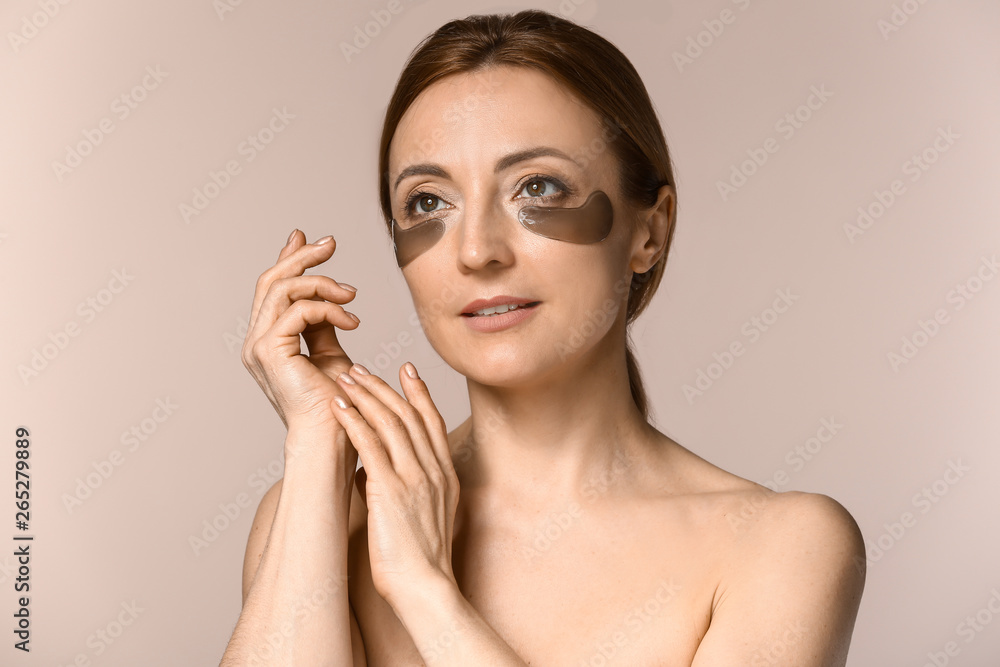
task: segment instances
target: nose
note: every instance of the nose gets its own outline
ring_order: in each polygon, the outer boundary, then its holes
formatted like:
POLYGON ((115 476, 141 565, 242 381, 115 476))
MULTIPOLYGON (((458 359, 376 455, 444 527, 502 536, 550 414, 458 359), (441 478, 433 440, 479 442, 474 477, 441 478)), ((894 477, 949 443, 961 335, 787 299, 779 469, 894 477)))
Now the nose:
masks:
POLYGON ((494 261, 505 266, 512 261, 513 255, 512 242, 520 227, 518 222, 496 199, 486 198, 476 203, 470 202, 463 213, 458 236, 458 263, 466 270, 476 270, 484 268, 494 261))

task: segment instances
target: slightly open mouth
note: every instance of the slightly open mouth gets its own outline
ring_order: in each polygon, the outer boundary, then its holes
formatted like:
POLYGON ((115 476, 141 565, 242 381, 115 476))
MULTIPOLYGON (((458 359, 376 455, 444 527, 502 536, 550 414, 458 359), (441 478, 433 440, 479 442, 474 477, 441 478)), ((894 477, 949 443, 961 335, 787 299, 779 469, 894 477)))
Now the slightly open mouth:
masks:
POLYGON ((466 317, 492 317, 505 314, 511 312, 531 308, 539 304, 541 302, 537 301, 536 302, 532 302, 522 305, 518 305, 516 308, 507 310, 505 313, 494 313, 490 315, 477 315, 473 313, 463 313, 462 315, 466 317))

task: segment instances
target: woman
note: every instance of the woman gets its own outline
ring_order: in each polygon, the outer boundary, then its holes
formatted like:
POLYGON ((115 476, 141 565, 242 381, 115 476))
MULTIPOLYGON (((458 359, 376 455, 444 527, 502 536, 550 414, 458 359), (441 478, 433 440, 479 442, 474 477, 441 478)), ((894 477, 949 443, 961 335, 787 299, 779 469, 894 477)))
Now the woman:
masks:
POLYGON ((467 378, 472 416, 450 433, 411 363, 399 368, 401 395, 378 377, 351 363, 334 334, 360 325, 346 309, 356 289, 303 271, 330 259, 337 245, 331 236, 309 244, 297 229, 257 285, 243 359, 287 425, 285 475, 261 500, 248 541, 244 571, 244 605, 222 664, 379 665, 844 665, 864 583, 864 545, 856 523, 841 505, 826 495, 771 491, 702 460, 648 424, 645 392, 629 344, 627 326, 642 312, 660 282, 673 232, 677 195, 665 140, 644 86, 626 56, 599 35, 549 13, 527 11, 452 21, 422 42, 406 64, 388 108, 381 143, 378 192, 396 257, 429 342, 450 366, 467 378), (301 333, 310 355, 298 354, 301 333))

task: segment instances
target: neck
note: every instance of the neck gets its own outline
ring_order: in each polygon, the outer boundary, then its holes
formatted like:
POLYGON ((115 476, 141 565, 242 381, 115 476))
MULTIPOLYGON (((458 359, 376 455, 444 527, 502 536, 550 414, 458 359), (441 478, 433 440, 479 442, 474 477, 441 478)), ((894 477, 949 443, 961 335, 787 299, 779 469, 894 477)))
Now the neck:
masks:
POLYGON ((596 487, 625 482, 631 475, 623 462, 639 461, 660 434, 643 417, 631 396, 622 331, 620 336, 609 335, 585 355, 569 359, 542 376, 514 386, 496 387, 467 380, 472 416, 456 430, 457 442, 453 454, 462 492, 476 492, 502 500, 524 500, 530 504, 554 502, 563 503, 583 497, 596 487))

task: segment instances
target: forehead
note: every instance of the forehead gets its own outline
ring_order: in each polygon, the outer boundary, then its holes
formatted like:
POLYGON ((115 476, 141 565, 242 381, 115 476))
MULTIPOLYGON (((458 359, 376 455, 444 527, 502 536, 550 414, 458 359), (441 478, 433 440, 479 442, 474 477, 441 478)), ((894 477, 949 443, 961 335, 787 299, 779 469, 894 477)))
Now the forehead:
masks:
POLYGON ((410 163, 425 161, 460 164, 482 159, 491 163, 499 156, 515 150, 541 145, 553 146, 575 157, 586 149, 601 130, 599 117, 559 82, 543 72, 528 68, 506 66, 448 76, 426 88, 403 114, 390 146, 389 171, 394 175, 410 163))

